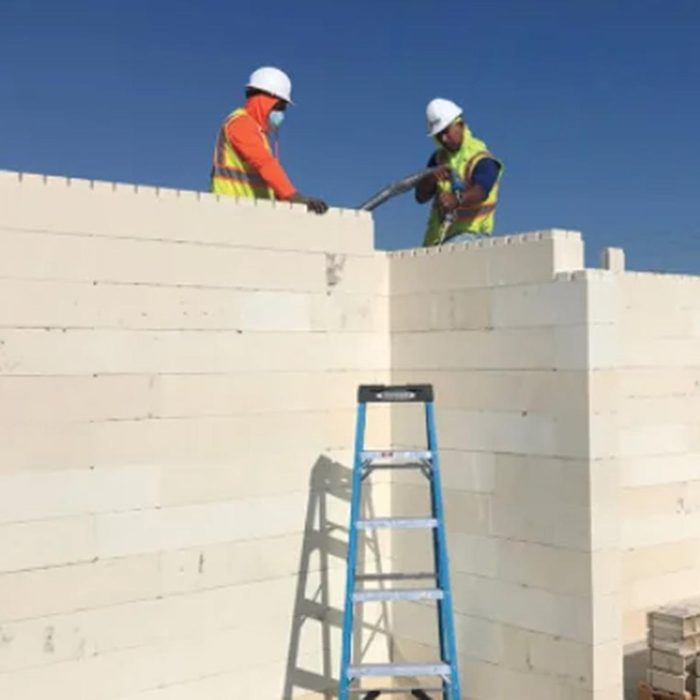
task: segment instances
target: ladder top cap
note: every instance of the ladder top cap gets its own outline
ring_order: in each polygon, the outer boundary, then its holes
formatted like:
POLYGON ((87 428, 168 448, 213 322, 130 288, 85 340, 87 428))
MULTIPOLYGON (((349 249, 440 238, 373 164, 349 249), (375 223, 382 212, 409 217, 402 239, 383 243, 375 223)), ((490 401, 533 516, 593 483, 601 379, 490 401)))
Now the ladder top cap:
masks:
POLYGON ((431 402, 435 399, 432 384, 411 384, 409 385, 360 385, 358 389, 358 402, 362 403, 375 402, 431 402))

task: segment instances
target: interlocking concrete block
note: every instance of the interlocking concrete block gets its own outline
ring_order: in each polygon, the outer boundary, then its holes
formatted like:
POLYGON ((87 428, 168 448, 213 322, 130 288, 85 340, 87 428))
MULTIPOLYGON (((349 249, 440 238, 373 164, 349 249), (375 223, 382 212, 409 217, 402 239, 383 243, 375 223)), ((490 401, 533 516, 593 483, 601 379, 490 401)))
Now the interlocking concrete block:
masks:
POLYGON ((67 429, 79 422, 141 418, 148 416, 152 409, 151 396, 153 392, 154 378, 145 376, 82 376, 0 376, 0 423, 4 426, 21 426, 25 428, 36 423, 48 431, 53 426, 68 424, 67 429))
POLYGON ((181 550, 170 550, 159 553, 160 567, 160 591, 165 595, 234 585, 290 576, 300 573, 315 577, 322 564, 339 569, 344 564, 346 553, 346 543, 316 530, 309 530, 303 533, 263 539, 219 544, 181 550), (303 571, 299 569, 304 565, 308 567, 303 571))
POLYGON ((312 300, 312 312, 313 326, 315 330, 346 332, 371 332, 387 334, 389 326, 389 297, 369 294, 346 294, 338 292, 331 292, 321 295, 315 295, 312 300))
POLYGON ((429 370, 497 370, 550 369, 554 367, 556 353, 553 342, 553 330, 548 328, 500 329, 490 331, 463 331, 424 333, 403 333, 392 337, 392 366, 398 370, 424 371, 429 370), (445 348, 451 348, 448 354, 445 348))
MULTIPOLYGON (((241 301, 255 296, 255 292, 216 288, 127 284, 91 281, 0 280, 0 319, 4 326, 26 327, 164 329, 250 329, 241 318, 241 301), (19 297, 23 303, 16 303, 19 297)), ((260 292, 278 301, 291 297, 307 298, 304 292, 260 292)), ((300 326, 298 310, 296 320, 292 318, 284 328, 298 330, 300 326)), ((308 331, 308 323, 301 328, 308 331)))
POLYGON ((280 449, 287 450, 297 459, 304 454, 308 455, 310 471, 323 455, 325 430, 317 413, 305 412, 265 413, 223 417, 211 416, 131 421, 109 421, 91 426, 93 443, 90 458, 107 467, 114 466, 149 464, 175 466, 204 464, 211 466, 225 464, 234 469, 250 469, 260 462, 280 462, 280 449), (278 440, 273 443, 267 438, 274 434, 278 440))
POLYGON ((645 456, 632 456, 619 459, 622 485, 627 488, 679 483, 687 480, 692 481, 698 478, 698 465, 695 452, 645 456))
MULTIPOLYGON (((476 288, 465 290, 456 290, 449 293, 449 327, 456 330, 476 330, 492 328, 494 324, 492 308, 493 300, 493 291, 488 288, 476 288)), ((439 319, 444 320, 445 309, 443 305, 435 314, 439 319)), ((437 297, 444 300, 444 294, 437 297)))
POLYGON ((524 512, 542 510, 545 505, 551 503, 551 494, 556 492, 558 502, 566 505, 588 507, 590 503, 590 494, 588 462, 582 459, 550 458, 513 454, 497 454, 496 459, 496 497, 512 504, 513 509, 524 512))
POLYGON ((0 523, 40 520, 91 513, 151 508, 159 506, 160 469, 150 466, 88 469, 31 473, 15 473, 0 477, 0 523))
POLYGON ((607 247, 602 249, 601 254, 601 267, 616 273, 624 272, 625 268, 625 254, 623 248, 607 247))
POLYGON ((517 672, 565 678, 581 687, 592 687, 592 658, 590 645, 585 643, 555 638, 548 635, 514 627, 504 627, 503 633, 505 650, 504 665, 517 672))
POLYGON ((664 544, 656 546, 625 550, 622 555, 624 583, 682 571, 694 568, 698 558, 697 553, 700 549, 700 540, 689 540, 670 544, 664 544))
POLYGON ((653 668, 668 673, 675 674, 694 673, 696 665, 696 655, 685 655, 659 651, 652 648, 649 653, 649 665, 653 668))
MULTIPOLYGON (((325 257, 317 253, 232 248, 225 246, 204 246, 195 244, 103 238, 92 236, 64 236, 46 233, 13 233, 0 229, 0 242, 7 251, 0 263, 0 277, 25 279, 149 284, 233 288, 308 291, 326 291, 325 257)), ((377 266, 381 268, 381 260, 377 260, 377 266)))
POLYGON ((318 353, 322 353, 322 358, 317 354, 318 360, 316 367, 322 367, 329 371, 344 371, 348 370, 374 372, 388 368, 390 360, 390 342, 387 336, 376 333, 354 332, 356 333, 334 333, 315 338, 318 353))
POLYGON ((95 432, 89 423, 72 423, 64 424, 47 422, 40 426, 33 424, 16 424, 0 422, 0 472, 11 473, 26 469, 37 470, 58 470, 88 467, 95 464, 95 432))
POLYGON ((96 558, 97 554, 95 526, 95 516, 85 515, 31 522, 0 525, 0 540, 3 544, 0 550, 0 573, 27 570, 35 568, 89 562, 96 558))
POLYGON ((492 663, 501 663, 506 662, 503 638, 504 634, 504 626, 490 621, 462 615, 455 615, 455 628, 457 640, 457 647, 461 655, 492 663))
MULTIPOLYGON (((626 606, 631 609, 647 609, 664 605, 670 601, 677 601, 697 596, 697 569, 688 569, 681 570, 652 576, 635 580, 627 584, 625 588, 626 606)), ((668 635, 664 638, 674 638, 668 635)), ((670 630, 669 635, 674 635, 670 630)))
MULTIPOLYGON (((368 339, 355 338, 365 334, 353 334, 353 342, 342 358, 334 335, 328 339, 321 333, 243 333, 236 331, 171 331, 119 331, 55 330, 5 330, 0 333, 0 370, 9 375, 143 373, 195 373, 203 368, 212 373, 235 372, 245 368, 251 371, 313 371, 325 365, 330 368, 354 351, 368 353, 388 345, 385 339, 371 334, 368 339)), ((381 361, 365 354, 355 358, 354 367, 378 366, 381 361)))
POLYGON ((680 674, 676 675, 652 669, 649 671, 648 678, 650 685, 656 689, 682 695, 685 691, 694 692, 694 683, 690 676, 686 674, 680 674))
POLYGON ((700 509, 700 481, 693 481, 623 489, 621 496, 621 510, 623 517, 634 518, 645 514, 652 515, 685 512, 692 512, 700 509))
MULTIPOLYGON (((608 642, 619 641, 621 637, 620 632, 622 623, 623 607, 622 593, 619 590, 612 593, 601 595, 596 595, 593 599, 593 613, 592 617, 593 629, 593 637, 596 644, 600 644, 608 642)), ((622 651, 620 646, 620 658, 622 651)))
POLYGON ((448 542, 450 558, 450 563, 452 570, 480 576, 494 578, 499 575, 502 558, 502 548, 503 542, 493 537, 449 531, 448 542))
POLYGON ((580 280, 556 280, 545 284, 504 286, 495 288, 491 291, 492 299, 492 317, 494 326, 509 328, 518 327, 567 325, 579 322, 586 316, 586 285, 580 280))
POLYGON ((553 418, 547 415, 518 412, 480 411, 451 411, 440 411, 439 416, 441 443, 447 449, 548 456, 558 453, 555 444, 555 423, 553 418))
POLYGON ((621 457, 644 457, 656 455, 670 455, 687 453, 688 449, 686 424, 661 424, 621 428, 619 436, 619 453, 621 457))
POLYGON ((587 507, 559 504, 549 508, 541 508, 538 512, 533 512, 532 506, 515 509, 513 501, 500 499, 496 497, 493 504, 493 535, 503 538, 523 540, 527 542, 577 549, 588 549, 590 545, 590 524, 587 507))
POLYGON ((532 588, 498 579, 483 578, 455 572, 452 577, 454 607, 460 613, 490 619, 505 624, 572 640, 590 643, 593 634, 592 601, 587 597, 556 594, 542 589, 532 588))
MULTIPOLYGON (((427 293, 423 295, 409 295, 391 296, 389 301, 390 315, 390 325, 392 333, 432 330, 449 330, 457 327, 453 319, 455 306, 454 294, 442 293, 427 293)), ((482 328, 487 327, 483 324, 475 327, 482 328)))
POLYGON ((629 397, 643 396, 648 397, 667 397, 691 395, 697 395, 700 391, 700 368, 688 367, 658 367, 642 368, 644 369, 624 367, 619 371, 621 390, 624 396, 629 397))
POLYGON ((378 252, 372 255, 364 256, 337 255, 327 253, 324 258, 324 269, 326 285, 326 291, 347 294, 372 294, 378 296, 389 296, 389 264, 386 255, 378 252))
POLYGON ((646 516, 642 518, 627 518, 622 523, 622 543, 624 547, 644 547, 700 539, 700 514, 692 514, 682 512, 670 514, 651 516, 646 516))
POLYGON ((597 691, 602 690, 604 693, 606 688, 621 688, 623 681, 623 647, 621 638, 614 638, 612 640, 594 644, 593 649, 593 688, 597 691))
POLYGON ((239 308, 240 328, 244 330, 259 331, 312 331, 312 304, 310 295, 287 292, 255 292, 240 295, 238 302, 239 308))
MULTIPOLYGON (((588 413, 590 402, 589 398, 591 375, 585 371, 523 370, 506 372, 494 370, 427 370, 421 373, 422 379, 433 384, 437 408, 441 411, 447 409, 459 409, 509 411, 518 411, 526 414, 553 414, 557 416, 584 415, 588 413)), ((602 378, 596 380, 597 391, 596 406, 601 406, 600 411, 613 404, 606 394, 613 394, 614 384, 602 378)), ((415 376, 415 372, 407 370, 400 371, 393 369, 391 381, 410 383, 415 376)))
POLYGON ((303 527, 306 496, 303 492, 239 501, 176 507, 172 508, 96 515, 96 545, 98 557, 112 557, 146 553, 169 549, 177 549, 238 540, 269 537, 299 531, 303 527))
POLYGON ((592 566, 589 553, 571 549, 510 540, 499 540, 500 557, 496 577, 513 583, 561 594, 587 596, 591 595, 591 584, 592 566))
MULTIPOLYGON (((58 687, 66 697, 90 697, 83 694, 84 680, 82 675, 84 668, 82 660, 77 660, 46 665, 38 668, 31 668, 11 673, 0 673, 0 694, 4 697, 16 700, 36 700, 56 693, 58 687)), ((96 700, 99 696, 93 691, 92 699, 96 700)))
POLYGON ((302 205, 237 199, 196 192, 173 190, 153 187, 14 173, 4 176, 0 195, 5 203, 3 220, 6 225, 28 230, 36 229, 73 233, 95 233, 105 236, 169 239, 243 246, 325 251, 328 247, 346 253, 370 253, 373 246, 373 226, 371 216, 363 212, 333 209, 323 218, 308 213, 302 205))
POLYGON ((623 555, 618 543, 613 547, 596 549, 590 554, 592 575, 591 582, 591 588, 594 596, 599 595, 612 594, 620 591, 623 584, 623 555))
POLYGON ((123 603, 140 599, 157 598, 161 589, 161 578, 159 554, 144 556, 92 561, 82 564, 58 565, 46 568, 3 574, 0 578, 0 618, 7 621, 36 618, 123 603))
POLYGON ((692 417, 699 414, 700 408, 700 395, 678 395, 673 397, 626 397, 621 402, 621 425, 625 427, 639 427, 645 425, 652 425, 676 423, 687 423, 692 422, 692 417))

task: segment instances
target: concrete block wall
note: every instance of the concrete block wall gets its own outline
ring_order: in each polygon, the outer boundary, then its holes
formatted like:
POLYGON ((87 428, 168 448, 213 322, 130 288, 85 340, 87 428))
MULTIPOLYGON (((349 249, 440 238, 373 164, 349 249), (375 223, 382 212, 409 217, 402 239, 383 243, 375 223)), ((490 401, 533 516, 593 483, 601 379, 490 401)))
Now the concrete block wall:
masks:
MULTIPOLYGON (((619 700, 624 679, 633 698, 646 610, 700 590, 698 495, 700 491, 700 280, 624 272, 622 254, 610 255, 606 270, 583 270, 583 242, 576 232, 553 230, 426 250, 379 253, 374 250, 371 217, 339 209, 317 218, 296 205, 224 201, 207 194, 0 172, 0 696, 20 700, 199 700, 234 695, 267 699, 330 696, 337 674, 356 385, 365 382, 432 382, 436 388, 459 648, 465 697, 475 700, 521 695, 560 700, 619 700)), ((428 605, 370 606, 360 621, 367 660, 434 658, 434 616, 428 605)), ((364 565, 402 570, 429 565, 429 543, 408 532, 364 542, 364 565)), ((375 477, 366 512, 425 513, 424 484, 407 474, 390 481, 375 477)), ((424 425, 417 410, 372 408, 368 444, 419 446, 424 425)))
POLYGON ((607 369, 606 392, 598 396, 593 410, 602 416, 607 409, 607 422, 613 460, 609 463, 618 476, 618 510, 621 574, 622 635, 625 643, 626 698, 636 698, 636 684, 644 677, 646 662, 646 611, 664 604, 700 595, 700 390, 700 280, 696 277, 628 272, 600 277, 598 308, 606 307, 609 320, 607 341, 614 350, 607 369))
MULTIPOLYGON (((207 194, 0 172, 0 697, 10 699, 123 700, 324 697, 335 679, 344 576, 348 457, 353 441, 356 384, 388 379, 388 271, 384 255, 374 253, 372 219, 358 212, 332 210, 324 218, 308 214, 302 206, 220 200, 207 194)), ((375 639, 367 653, 372 660, 387 658, 385 611, 370 609, 362 623, 375 639)), ((383 413, 373 423, 372 439, 386 445, 389 415, 383 413)), ((389 499, 389 485, 378 484, 366 507, 380 507, 389 499)))
MULTIPOLYGON (((617 557, 614 526, 603 525, 608 473, 596 463, 601 448, 597 426, 590 416, 590 362, 599 350, 589 324, 590 286, 579 233, 548 231, 435 249, 390 254, 392 381, 429 381, 436 387, 438 428, 442 457, 456 619, 464 697, 488 700, 517 696, 545 698, 620 698, 622 685, 621 647, 617 587, 610 565, 617 557)), ((395 649, 400 658, 436 658, 434 616, 428 606, 395 608, 395 649)), ((397 478, 393 486, 393 510, 410 515, 426 511, 425 486, 418 476, 397 478)), ((417 546, 415 537, 403 532, 391 542, 395 565, 419 571, 430 564, 428 540, 417 546)), ((393 441, 409 446, 420 442, 423 428, 418 412, 398 414, 392 418, 393 441)))

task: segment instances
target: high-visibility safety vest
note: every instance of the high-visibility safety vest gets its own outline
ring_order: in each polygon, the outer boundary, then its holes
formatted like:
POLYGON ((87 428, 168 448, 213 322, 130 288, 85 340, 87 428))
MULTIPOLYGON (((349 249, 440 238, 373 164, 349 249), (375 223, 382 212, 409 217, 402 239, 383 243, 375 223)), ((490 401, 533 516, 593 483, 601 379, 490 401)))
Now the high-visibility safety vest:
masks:
MULTIPOLYGON (((213 159, 210 182, 210 188, 213 193, 237 197, 263 199, 274 199, 274 193, 261 176, 244 160, 236 153, 227 136, 226 129, 231 120, 249 116, 243 107, 235 110, 225 119, 217 137, 213 159)), ((264 131, 260 128, 260 133, 266 148, 271 152, 268 139, 264 131)))
MULTIPOLYGON (((444 240, 461 233, 471 233, 490 235, 493 231, 500 179, 504 166, 498 161, 500 166, 499 175, 486 200, 475 205, 456 208, 454 221, 442 238, 444 240)), ((465 124, 462 145, 458 151, 452 152, 442 148, 437 152, 437 164, 446 164, 463 179, 467 187, 471 186, 474 170, 479 161, 487 157, 496 160, 489 152, 485 143, 472 136, 465 124)), ((438 207, 437 196, 440 192, 452 192, 451 181, 438 181, 438 191, 434 200, 424 239, 424 245, 429 246, 441 243, 442 216, 438 207)))

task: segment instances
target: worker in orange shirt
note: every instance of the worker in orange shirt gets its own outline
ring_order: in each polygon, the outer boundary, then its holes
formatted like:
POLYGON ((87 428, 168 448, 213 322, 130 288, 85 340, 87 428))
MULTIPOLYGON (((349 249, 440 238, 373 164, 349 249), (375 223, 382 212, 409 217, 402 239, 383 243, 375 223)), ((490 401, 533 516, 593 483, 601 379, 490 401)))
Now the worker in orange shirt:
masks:
POLYGON ((211 174, 211 191, 217 194, 262 199, 277 199, 306 204, 308 210, 320 214, 327 212, 328 206, 322 199, 301 194, 293 185, 270 148, 269 134, 278 130, 284 118, 286 107, 291 104, 291 81, 283 71, 272 67, 262 67, 252 73, 246 87, 246 102, 244 107, 236 109, 227 116, 219 132, 216 143, 211 174))

